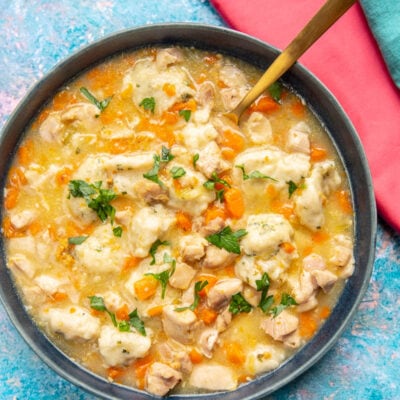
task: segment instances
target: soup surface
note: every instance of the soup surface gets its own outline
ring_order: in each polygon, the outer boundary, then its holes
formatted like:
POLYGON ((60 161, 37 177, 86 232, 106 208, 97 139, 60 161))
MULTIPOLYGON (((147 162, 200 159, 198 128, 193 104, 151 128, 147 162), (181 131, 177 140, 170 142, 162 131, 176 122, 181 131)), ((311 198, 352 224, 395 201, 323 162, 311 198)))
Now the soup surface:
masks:
POLYGON ((274 369, 313 337, 336 303, 345 279, 353 273, 353 215, 346 175, 326 133, 301 98, 277 83, 248 110, 238 128, 221 114, 232 109, 261 75, 259 71, 241 61, 191 48, 150 48, 119 55, 81 74, 56 93, 29 127, 9 171, 4 196, 3 234, 6 239, 7 260, 29 314, 51 339, 72 358, 106 379, 157 394, 231 390, 261 374, 274 369))

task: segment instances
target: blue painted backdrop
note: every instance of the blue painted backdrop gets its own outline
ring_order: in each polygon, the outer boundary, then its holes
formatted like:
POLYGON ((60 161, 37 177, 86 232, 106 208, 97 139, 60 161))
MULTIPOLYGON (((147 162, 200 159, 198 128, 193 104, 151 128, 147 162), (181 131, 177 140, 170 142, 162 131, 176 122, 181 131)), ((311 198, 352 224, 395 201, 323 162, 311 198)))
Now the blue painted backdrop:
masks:
MULTIPOLYGON (((183 21, 199 22, 223 26, 223 22, 207 0, 65 0, 61 2, 50 0, 0 0, 0 129, 4 124, 11 112, 33 83, 39 79, 59 61, 81 47, 103 36, 126 28, 153 23, 183 21)), ((298 379, 269 397, 270 400, 363 400, 400 399, 400 298, 398 294, 400 279, 400 237, 380 221, 378 235, 376 261, 371 283, 355 318, 332 350, 317 364, 298 379)), ((87 400, 95 398, 73 386, 50 370, 28 347, 11 324, 0 303, 0 400, 44 399, 87 400)))

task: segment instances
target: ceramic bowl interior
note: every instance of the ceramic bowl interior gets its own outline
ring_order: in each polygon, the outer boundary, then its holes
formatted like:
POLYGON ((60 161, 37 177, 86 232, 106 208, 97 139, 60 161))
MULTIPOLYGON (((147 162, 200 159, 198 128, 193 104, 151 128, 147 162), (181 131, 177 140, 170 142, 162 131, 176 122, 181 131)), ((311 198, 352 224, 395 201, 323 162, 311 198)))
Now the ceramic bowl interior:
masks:
MULTIPOLYGON (((231 392, 217 393, 192 396, 188 395, 171 395, 172 399, 187 399, 194 398, 236 400, 259 398, 271 393, 289 382, 306 370, 323 356, 337 340, 354 314, 368 286, 373 265, 376 231, 376 213, 370 173, 364 152, 354 128, 340 105, 322 83, 301 65, 296 64, 281 80, 303 97, 318 118, 326 128, 342 160, 349 178, 355 215, 354 227, 355 239, 355 272, 347 281, 340 299, 328 319, 312 340, 277 369, 263 375, 231 392)), ((203 49, 213 50, 242 59, 265 70, 279 53, 277 49, 249 36, 224 28, 194 24, 168 24, 147 26, 124 31, 105 38, 79 51, 58 65, 28 93, 10 118, 2 133, 0 140, 0 189, 2 203, 5 180, 13 156, 26 127, 42 106, 63 84, 86 68, 118 52, 154 45, 188 45, 203 49)), ((4 243, 1 237, 0 250, 0 295, 9 316, 19 332, 33 350, 57 373, 71 382, 100 397, 126 399, 149 399, 153 397, 141 391, 114 384, 90 372, 74 362, 63 353, 39 330, 26 311, 15 289, 12 278, 5 264, 4 243)))

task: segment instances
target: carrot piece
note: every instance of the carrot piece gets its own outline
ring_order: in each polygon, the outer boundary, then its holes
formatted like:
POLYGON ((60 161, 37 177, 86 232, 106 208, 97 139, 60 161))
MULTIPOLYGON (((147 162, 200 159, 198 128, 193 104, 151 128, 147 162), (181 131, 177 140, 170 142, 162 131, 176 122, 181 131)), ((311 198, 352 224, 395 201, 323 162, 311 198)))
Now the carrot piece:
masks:
POLYGON ((245 142, 243 136, 238 133, 233 131, 229 129, 227 129, 222 132, 220 139, 220 143, 219 143, 221 147, 228 147, 235 151, 237 153, 236 154, 242 151, 244 147, 245 142))
POLYGON ((147 315, 151 317, 158 316, 162 314, 164 306, 162 305, 158 305, 160 306, 155 306, 147 310, 147 315))
POLYGON ((42 226, 41 222, 36 220, 37 221, 33 221, 30 223, 28 228, 30 233, 34 236, 40 232, 41 230, 42 232, 42 226))
POLYGON ((134 371, 137 382, 137 385, 139 389, 143 389, 144 387, 146 373, 148 369, 152 364, 154 361, 154 356, 150 354, 148 355, 135 361, 134 366, 134 371))
POLYGON ((311 161, 316 162, 321 161, 325 159, 327 155, 327 150, 323 148, 319 147, 311 146, 310 155, 310 157, 311 161))
POLYGON ((224 200, 228 213, 231 218, 238 219, 242 217, 244 213, 245 209, 243 197, 241 192, 238 188, 232 187, 225 190, 224 195, 224 200))
POLYGON ((194 348, 193 347, 189 353, 189 357, 192 363, 194 364, 198 364, 202 362, 203 360, 203 355, 196 349, 194 348))
POLYGON ((279 246, 287 253, 293 253, 295 250, 295 246, 289 242, 284 242, 279 246))
POLYGON ((192 222, 189 216, 185 213, 181 211, 178 211, 176 214, 176 220, 177 226, 186 232, 191 231, 192 227, 192 222))
POLYGON ((27 183, 27 179, 24 173, 21 168, 18 168, 14 167, 10 169, 8 181, 9 181, 9 185, 15 187, 19 187, 27 183))
POLYGON ((114 367, 109 367, 107 370, 107 376, 113 380, 118 378, 122 376, 125 371, 125 369, 121 367, 117 367, 113 366, 114 367))
POLYGON ((134 288, 136 295, 137 296, 139 300, 146 300, 152 297, 156 292, 158 286, 158 282, 154 277, 149 275, 150 276, 145 276, 141 279, 135 282, 134 284, 134 288))
POLYGON ((322 243, 328 240, 329 238, 329 234, 324 231, 319 230, 312 234, 312 239, 314 243, 322 243))
POLYGON ((227 217, 227 215, 225 209, 217 206, 214 204, 209 207, 206 210, 204 214, 205 221, 205 225, 207 225, 213 220, 219 217, 223 219, 224 221, 227 217))
POLYGON ((339 204, 339 205, 343 212, 347 214, 351 214, 353 211, 353 209, 349 193, 343 190, 342 190, 335 192, 335 196, 339 204))
POLYGON ((195 100, 192 98, 190 99, 182 102, 178 102, 172 105, 172 106, 170 109, 170 111, 174 111, 189 110, 194 112, 197 108, 197 104, 195 100))
POLYGON ((18 160, 20 165, 23 166, 29 166, 27 165, 31 162, 33 151, 33 144, 31 140, 26 140, 20 147, 17 154, 18 154, 18 160))
POLYGON ((142 260, 143 259, 138 257, 132 256, 126 258, 124 264, 122 268, 122 272, 126 272, 137 267, 142 260))
POLYGON ((206 64, 211 65, 215 64, 218 60, 218 56, 214 54, 207 54, 203 59, 206 64))
POLYGON ((9 210, 15 207, 17 203, 19 196, 20 192, 19 188, 13 187, 8 187, 5 196, 4 205, 7 210, 9 210))
POLYGON ((331 310, 329 306, 322 306, 320 310, 319 315, 321 319, 326 319, 330 316, 331 312, 331 310))
POLYGON ((165 83, 162 88, 162 89, 167 96, 171 97, 175 96, 176 92, 176 88, 174 84, 166 83, 165 83))
POLYGON ((67 184, 71 178, 72 172, 71 168, 67 167, 65 167, 58 171, 57 173, 55 177, 55 178, 57 185, 61 186, 67 184))
POLYGON ((179 114, 175 112, 168 111, 164 111, 161 118, 166 124, 172 125, 176 124, 179 120, 179 114))
POLYGON ((221 150, 221 154, 224 159, 231 161, 236 157, 237 153, 236 151, 229 147, 222 147, 221 150))
POLYGON ((298 117, 303 117, 305 113, 305 105, 300 101, 295 101, 291 106, 291 110, 294 115, 298 117))
POLYGON ((197 283, 199 281, 206 281, 209 283, 198 293, 200 297, 205 297, 207 296, 210 289, 215 285, 218 280, 218 278, 214 275, 206 274, 202 274, 196 277, 196 279, 197 283))
POLYGON ((69 297, 68 296, 65 292, 58 292, 58 291, 52 294, 52 300, 55 302, 60 302, 65 300, 69 297))
POLYGON ((221 273, 226 275, 230 277, 236 277, 235 269, 235 265, 234 264, 230 264, 232 265, 227 266, 221 270, 221 273))
POLYGON ((268 113, 276 110, 279 109, 280 105, 270 97, 268 96, 262 96, 254 103, 250 106, 249 111, 252 112, 256 111, 266 113, 268 113))
POLYGON ((121 320, 125 320, 125 321, 129 320, 129 309, 127 304, 123 304, 120 308, 116 310, 115 314, 117 318, 117 319, 121 320))
POLYGON ((237 365, 242 365, 244 362, 246 357, 242 347, 239 343, 235 342, 230 342, 225 344, 225 353, 227 358, 230 363, 237 365))
POLYGON ((317 329, 317 323, 313 315, 313 311, 306 311, 308 312, 304 312, 299 315, 299 332, 301 336, 307 339, 310 339, 315 333, 317 329))
POLYGON ((65 109, 68 105, 76 103, 76 99, 75 95, 68 91, 64 90, 62 90, 55 95, 52 104, 52 109, 55 111, 60 111, 65 109))
POLYGON ((216 318, 218 317, 218 313, 215 311, 207 307, 199 307, 201 308, 197 308, 195 312, 199 320, 203 321, 206 325, 209 325, 215 322, 216 318))

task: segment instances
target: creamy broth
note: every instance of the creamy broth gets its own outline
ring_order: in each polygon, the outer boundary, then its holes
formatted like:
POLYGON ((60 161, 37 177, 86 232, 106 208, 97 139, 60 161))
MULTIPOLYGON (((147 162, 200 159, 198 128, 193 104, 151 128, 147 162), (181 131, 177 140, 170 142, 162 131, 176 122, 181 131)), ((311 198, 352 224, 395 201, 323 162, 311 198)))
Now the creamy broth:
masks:
POLYGON ((346 174, 325 131, 302 99, 280 83, 272 86, 245 114, 238 127, 222 115, 233 108, 260 76, 260 71, 241 61, 210 52, 178 47, 144 49, 114 57, 82 73, 54 96, 31 124, 17 152, 7 178, 2 229, 6 242, 7 260, 25 304, 33 319, 64 352, 88 369, 112 381, 160 395, 229 390, 277 367, 315 335, 336 303, 346 279, 353 273, 353 214, 346 174))

